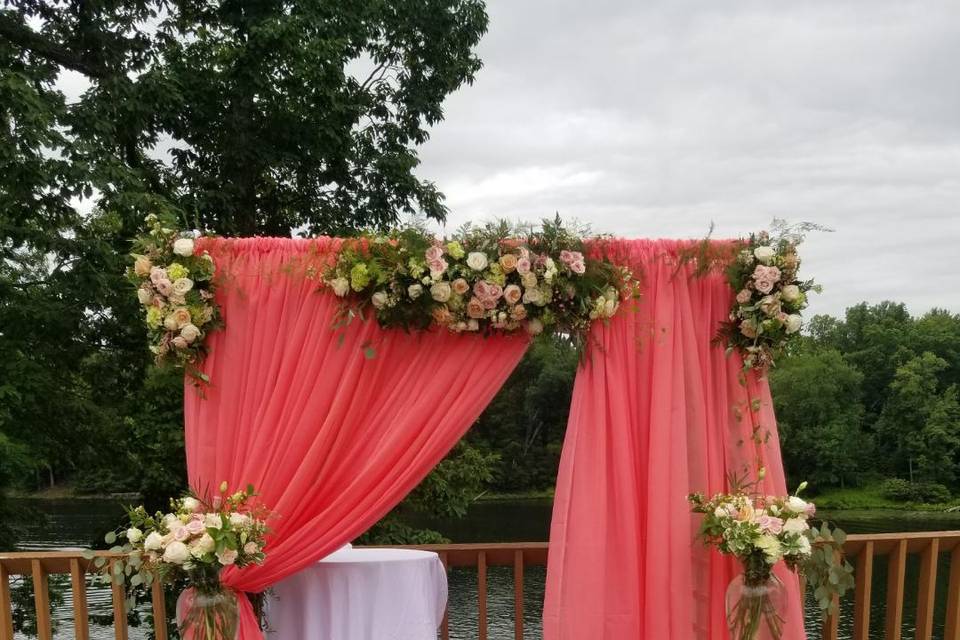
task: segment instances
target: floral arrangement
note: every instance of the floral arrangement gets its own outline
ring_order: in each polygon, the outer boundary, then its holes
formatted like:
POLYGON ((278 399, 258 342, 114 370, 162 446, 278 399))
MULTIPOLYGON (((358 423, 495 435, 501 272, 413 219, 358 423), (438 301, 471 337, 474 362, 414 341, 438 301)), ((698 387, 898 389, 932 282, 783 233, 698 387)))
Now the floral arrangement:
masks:
POLYGON ((838 529, 832 531, 825 522, 820 529, 810 527, 809 521, 816 513, 815 505, 798 496, 807 485, 803 482, 794 495, 784 497, 753 495, 739 489, 729 494, 718 494, 707 500, 701 493, 688 496, 693 511, 704 515, 699 532, 706 544, 716 547, 721 553, 735 556, 743 565, 744 573, 735 580, 728 591, 727 610, 731 636, 735 640, 754 640, 763 627, 774 640, 781 638, 784 620, 777 594, 784 588, 773 573, 773 567, 782 560, 789 569, 806 577, 824 611, 829 611, 834 603, 834 595, 841 595, 853 585, 852 568, 846 561, 839 562, 835 559, 841 556, 845 534, 838 529))
MULTIPOLYGON (((182 636, 196 640, 232 638, 236 635, 237 607, 235 594, 220 585, 220 571, 229 566, 242 567, 263 562, 269 512, 257 502, 254 488, 250 485, 243 491, 229 493, 226 481, 219 486, 219 494, 208 501, 192 495, 171 501, 170 512, 150 515, 143 506, 128 509, 129 525, 106 535, 106 543, 115 545, 110 551, 125 554, 126 559, 119 559, 108 565, 105 556, 95 557, 96 566, 118 584, 126 583, 132 592, 157 580, 165 583, 185 578, 190 587, 180 595, 177 608, 177 617, 182 636)), ((128 602, 134 602, 132 593, 128 602)))
POLYGON ((195 234, 180 232, 172 222, 151 214, 145 219, 150 232, 135 243, 134 263, 128 270, 128 278, 136 285, 138 299, 142 307, 150 339, 150 349, 159 365, 171 363, 186 367, 187 371, 197 381, 208 382, 197 366, 206 355, 204 339, 208 333, 221 325, 219 309, 215 303, 213 278, 216 268, 209 253, 196 254, 195 234))
POLYGON ((548 330, 584 338, 592 320, 610 318, 616 313, 622 301, 634 297, 637 285, 629 270, 587 256, 583 239, 556 220, 546 221, 537 229, 516 229, 504 223, 491 224, 481 228, 465 227, 451 238, 440 239, 414 226, 386 235, 368 235, 344 244, 336 261, 324 275, 325 284, 344 301, 343 311, 348 317, 372 309, 381 326, 420 330, 435 326, 454 332, 508 332, 523 330, 534 336, 548 330))
POLYGON ((820 292, 821 288, 811 280, 802 281, 797 278, 800 261, 796 248, 803 241, 803 233, 810 230, 827 230, 821 227, 807 223, 791 226, 780 220, 774 220, 774 234, 765 231, 750 235, 741 245, 740 250, 727 267, 727 276, 732 289, 737 292, 729 320, 721 328, 719 338, 727 344, 729 350, 736 349, 743 353, 744 369, 765 368, 774 364, 775 360, 799 334, 803 324, 801 313, 806 307, 809 291, 820 292))

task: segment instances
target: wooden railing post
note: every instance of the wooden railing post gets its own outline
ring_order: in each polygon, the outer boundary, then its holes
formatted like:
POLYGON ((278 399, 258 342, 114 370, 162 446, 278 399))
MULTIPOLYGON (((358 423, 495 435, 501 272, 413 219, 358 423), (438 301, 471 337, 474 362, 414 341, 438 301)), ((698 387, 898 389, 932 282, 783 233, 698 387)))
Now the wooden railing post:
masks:
POLYGON ((52 623, 50 613, 50 605, 47 575, 41 564, 40 560, 36 559, 31 561, 34 592, 34 599, 36 612, 36 622, 37 636, 39 640, 52 640, 52 623))
POLYGON ((8 572, 2 561, 0 561, 0 640, 13 640, 12 611, 12 606, 8 572))
POLYGON ((70 569, 73 607, 75 640, 89 640, 89 626, 86 587, 86 569, 81 564, 81 559, 73 557, 70 561, 70 569))
POLYGON ((946 608, 945 635, 945 640, 960 640, 960 544, 957 544, 951 552, 950 561, 950 569, 946 608))
POLYGON ((488 640, 487 615, 487 576, 486 551, 479 551, 477 559, 478 581, 478 620, 479 640, 488 640))
POLYGON ((939 539, 933 538, 921 554, 921 560, 918 593, 916 621, 916 640, 931 640, 932 636, 937 572, 937 566, 939 555, 939 539))
POLYGON ((874 545, 873 541, 867 541, 856 557, 854 597, 854 640, 869 640, 870 618, 871 609, 874 545))
POLYGON ((151 588, 153 616, 154 618, 154 632, 155 640, 168 640, 165 598, 163 586, 159 579, 154 579, 151 588))
POLYGON ((126 609, 126 596, 124 586, 121 582, 120 585, 113 577, 116 560, 111 560, 109 564, 110 568, 112 599, 112 605, 114 620, 114 630, 115 640, 128 640, 128 631, 126 609))
POLYGON ((514 601, 515 617, 514 632, 515 640, 523 640, 524 634, 524 559, 523 550, 519 549, 514 552, 514 601))
POLYGON ((901 640, 903 615, 904 583, 907 548, 907 539, 902 539, 896 543, 888 561, 888 571, 885 640, 901 640))

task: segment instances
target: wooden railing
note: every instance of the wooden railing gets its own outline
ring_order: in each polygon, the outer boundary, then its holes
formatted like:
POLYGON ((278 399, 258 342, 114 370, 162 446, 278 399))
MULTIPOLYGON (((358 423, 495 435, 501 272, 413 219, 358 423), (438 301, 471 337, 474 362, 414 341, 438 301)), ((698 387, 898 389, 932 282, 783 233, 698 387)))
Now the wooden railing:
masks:
MULTIPOLYGON (((942 554, 950 554, 943 639, 960 640, 960 531, 850 535, 844 546, 845 554, 856 566, 853 612, 853 640, 867 640, 870 636, 873 570, 880 561, 887 565, 884 640, 901 640, 904 612, 904 596, 908 591, 917 595, 915 640, 932 640, 939 559, 942 554), (907 558, 918 555, 920 568, 917 585, 905 584, 907 558)), ((12 640, 13 634, 9 578, 16 575, 28 577, 33 582, 39 640, 51 640, 52 626, 49 610, 48 576, 56 574, 71 575, 74 635, 77 640, 90 640, 86 596, 86 573, 96 571, 93 560, 87 560, 76 552, 27 552, 23 553, 0 553, 0 640, 12 640)), ((512 567, 514 587, 514 639, 524 638, 524 573, 527 566, 546 566, 548 543, 486 544, 428 545, 413 547, 437 552, 447 568, 475 568, 477 572, 478 610, 476 636, 479 640, 488 640, 487 580, 489 566, 512 567)), ((151 588, 156 640, 167 640, 166 617, 163 589, 155 582, 151 588)), ((123 588, 112 586, 115 640, 128 640, 123 588)), ((839 619, 831 617, 823 624, 823 640, 837 640, 839 619)), ((449 640, 450 619, 445 615, 440 631, 442 640, 449 640)), ((117 558, 117 554, 101 553, 110 563, 117 558)))

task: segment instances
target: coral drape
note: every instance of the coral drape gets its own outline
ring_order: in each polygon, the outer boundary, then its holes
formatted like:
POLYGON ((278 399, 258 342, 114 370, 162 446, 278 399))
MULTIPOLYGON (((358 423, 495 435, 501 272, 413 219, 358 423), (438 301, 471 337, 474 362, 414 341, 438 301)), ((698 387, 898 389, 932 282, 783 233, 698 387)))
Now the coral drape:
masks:
MULTIPOLYGON (((677 261, 690 242, 615 239, 604 246, 612 260, 629 265, 643 278, 642 297, 634 314, 623 310, 608 324, 596 323, 593 334, 600 346, 577 375, 554 503, 544 619, 544 640, 726 640, 723 595, 735 572, 734 563, 707 549, 695 537, 697 524, 685 497, 691 492, 713 493, 727 489, 726 476, 731 472, 755 476, 761 464, 767 471, 759 490, 771 494, 784 494, 785 486, 773 410, 766 381, 754 374, 740 380, 740 358, 711 343, 719 324, 729 314, 732 292, 720 273, 692 278, 693 265, 677 261)), ((796 579, 783 573, 792 600, 783 640, 805 638, 796 579)))
MULTIPOLYGON (((436 332, 409 334, 379 329, 375 322, 354 321, 342 330, 332 330, 337 302, 330 294, 317 292, 316 270, 339 246, 335 239, 248 238, 244 239, 202 239, 198 246, 214 255, 221 283, 217 296, 228 328, 210 335, 210 354, 202 368, 212 381, 203 398, 188 384, 185 398, 186 444, 190 484, 198 491, 213 489, 224 480, 237 489, 253 483, 265 504, 277 513, 264 565, 224 572, 224 583, 241 592, 257 592, 322 558, 373 525, 422 480, 472 424, 520 360, 528 341, 525 336, 492 338, 436 332)), ((248 600, 241 597, 241 640, 261 638, 248 600)))

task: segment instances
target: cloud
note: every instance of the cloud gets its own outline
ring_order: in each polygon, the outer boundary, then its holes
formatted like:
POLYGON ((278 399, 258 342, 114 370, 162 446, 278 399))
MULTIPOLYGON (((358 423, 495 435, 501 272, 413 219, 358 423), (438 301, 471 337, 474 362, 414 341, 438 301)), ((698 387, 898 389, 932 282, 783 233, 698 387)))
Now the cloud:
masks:
POLYGON ((767 225, 773 217, 814 221, 836 229, 836 233, 813 235, 804 247, 805 272, 822 282, 827 290, 812 303, 812 312, 838 313, 857 301, 903 300, 917 314, 937 305, 960 313, 960 289, 954 255, 960 233, 960 87, 953 68, 960 57, 960 4, 946 0, 917 3, 882 0, 785 4, 743 0, 720 3, 545 0, 490 0, 491 27, 479 49, 485 65, 475 84, 456 93, 446 103, 446 117, 422 151, 421 175, 439 183, 451 208, 448 230, 465 221, 500 216, 533 219, 556 212, 590 222, 595 230, 633 237, 699 237, 715 222, 718 236, 738 235, 767 225))

